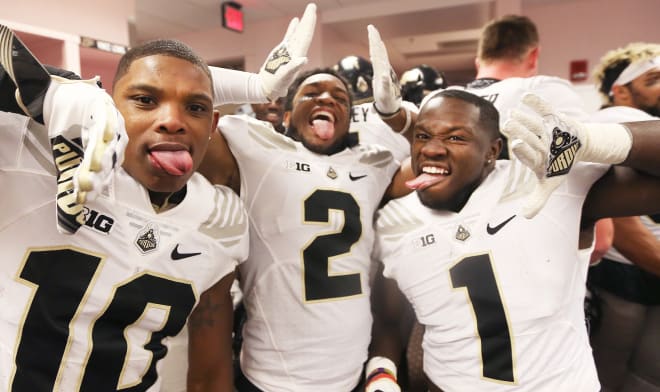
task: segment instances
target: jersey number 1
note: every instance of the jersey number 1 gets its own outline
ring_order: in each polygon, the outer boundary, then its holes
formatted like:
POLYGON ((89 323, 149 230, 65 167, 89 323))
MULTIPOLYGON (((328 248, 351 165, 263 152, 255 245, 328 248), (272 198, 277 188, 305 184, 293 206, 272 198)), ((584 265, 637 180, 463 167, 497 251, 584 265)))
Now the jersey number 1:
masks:
POLYGON ((484 253, 463 258, 449 270, 453 287, 457 288, 466 287, 477 323, 477 328, 481 344, 482 373, 483 377, 500 381, 514 382, 512 343, 507 318, 489 255, 484 253))

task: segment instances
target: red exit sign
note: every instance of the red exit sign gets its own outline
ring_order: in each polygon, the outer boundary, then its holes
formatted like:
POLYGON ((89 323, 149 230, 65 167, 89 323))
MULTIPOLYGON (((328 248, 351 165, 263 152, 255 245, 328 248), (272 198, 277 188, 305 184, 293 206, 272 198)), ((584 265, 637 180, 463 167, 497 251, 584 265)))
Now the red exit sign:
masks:
POLYGON ((222 14, 222 25, 226 28, 235 31, 239 32, 243 32, 243 16, 242 5, 238 3, 232 1, 228 1, 221 4, 222 14))

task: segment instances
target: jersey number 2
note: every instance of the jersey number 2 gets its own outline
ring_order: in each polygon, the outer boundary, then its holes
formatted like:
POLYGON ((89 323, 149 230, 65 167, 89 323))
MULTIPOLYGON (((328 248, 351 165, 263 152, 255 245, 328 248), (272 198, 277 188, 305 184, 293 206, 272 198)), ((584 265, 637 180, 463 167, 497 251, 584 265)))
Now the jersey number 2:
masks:
POLYGON ((347 193, 329 190, 317 190, 304 201, 304 217, 306 223, 329 223, 329 210, 338 210, 343 212, 344 218, 344 224, 341 232, 321 235, 314 238, 303 250, 304 295, 306 301, 315 301, 333 299, 352 296, 362 294, 360 273, 329 276, 330 258, 349 252, 354 243, 360 239, 362 231, 359 206, 353 197, 347 193))
MULTIPOLYGON (((20 275, 21 281, 34 289, 32 301, 25 317, 16 356, 16 369, 12 385, 13 391, 54 390, 58 377, 59 369, 64 365, 70 337, 70 323, 77 316, 102 261, 100 257, 69 249, 54 249, 42 251, 30 251, 20 275), (39 369, 30 371, 25 369, 39 369)), ((151 352, 152 359, 139 382, 125 389, 132 391, 146 391, 156 380, 156 362, 164 356, 167 350, 161 341, 165 336, 174 336, 182 329, 195 302, 193 288, 188 284, 145 273, 129 280, 116 287, 113 296, 101 316, 94 322, 91 334, 90 352, 85 368, 95 371, 84 371, 79 391, 99 391, 120 389, 119 383, 129 349, 124 333, 126 328, 139 321, 149 304, 159 304, 169 308, 168 316, 159 330, 153 332, 143 348, 151 352)))
POLYGON ((457 288, 466 287, 472 306, 477 324, 477 328, 481 343, 482 375, 486 378, 507 382, 514 382, 514 376, 512 350, 512 343, 507 319, 489 254, 480 254, 466 257, 461 260, 450 269, 450 274, 453 287, 457 288))

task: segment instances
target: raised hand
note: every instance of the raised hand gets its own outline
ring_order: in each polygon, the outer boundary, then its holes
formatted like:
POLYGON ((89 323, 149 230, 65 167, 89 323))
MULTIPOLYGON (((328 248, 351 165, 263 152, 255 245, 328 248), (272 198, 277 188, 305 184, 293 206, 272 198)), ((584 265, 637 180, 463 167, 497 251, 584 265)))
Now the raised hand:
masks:
POLYGON ((123 119, 114 106, 111 97, 103 90, 98 87, 96 79, 87 81, 73 80, 51 75, 13 32, 4 25, 0 25, 0 64, 15 87, 15 102, 25 114, 46 126, 57 173, 56 217, 57 227, 60 232, 68 234, 74 233, 83 223, 83 204, 97 196, 110 180, 113 169, 122 163, 124 151, 128 138, 124 128, 123 119))
POLYGON ((378 113, 386 117, 390 115, 395 115, 401 107, 401 93, 398 79, 391 66, 386 48, 377 29, 372 25, 368 25, 368 33, 370 58, 373 68, 372 90, 373 89, 375 107, 378 113))
POLYGON ((112 170, 123 162, 124 150, 128 139, 124 126, 123 118, 114 106, 112 99, 106 92, 98 87, 96 79, 84 80, 71 80, 51 75, 52 82, 46 95, 44 107, 44 117, 51 141, 61 137, 71 141, 79 139, 84 149, 84 155, 73 179, 77 191, 76 200, 80 203, 96 198, 110 180, 112 170))
POLYGON ((259 73, 264 93, 270 100, 274 100, 279 97, 285 96, 288 88, 298 74, 301 69, 307 62, 307 51, 312 40, 316 22, 316 5, 310 2, 307 6, 301 19, 295 18, 290 22, 282 42, 275 47, 270 53, 259 73))
POLYGON ((617 124, 584 124, 574 120, 556 111, 546 102, 535 94, 526 94, 521 101, 533 112, 524 112, 519 109, 513 109, 501 132, 509 138, 512 152, 518 159, 535 173, 538 182, 529 196, 522 212, 525 217, 532 218, 541 210, 554 190, 561 184, 576 162, 581 161, 614 164, 624 161, 631 147, 632 139, 625 127, 617 124))

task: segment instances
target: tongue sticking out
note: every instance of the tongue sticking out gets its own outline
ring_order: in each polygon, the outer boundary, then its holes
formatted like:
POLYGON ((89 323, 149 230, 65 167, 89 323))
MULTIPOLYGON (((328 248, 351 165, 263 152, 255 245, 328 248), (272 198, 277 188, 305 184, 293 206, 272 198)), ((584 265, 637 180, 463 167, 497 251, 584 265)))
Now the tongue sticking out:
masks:
POLYGON ((321 119, 316 119, 312 121, 312 127, 316 135, 323 140, 327 140, 333 137, 335 131, 334 124, 329 121, 321 119))
POLYGON ((414 179, 406 181, 405 185, 409 188, 415 190, 422 190, 431 186, 443 180, 446 177, 442 175, 434 175, 423 173, 414 179))
POLYGON ((183 175, 192 170, 193 162, 189 152, 185 150, 171 151, 157 150, 159 151, 151 151, 151 155, 158 165, 170 175, 179 176, 183 175))

